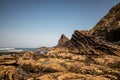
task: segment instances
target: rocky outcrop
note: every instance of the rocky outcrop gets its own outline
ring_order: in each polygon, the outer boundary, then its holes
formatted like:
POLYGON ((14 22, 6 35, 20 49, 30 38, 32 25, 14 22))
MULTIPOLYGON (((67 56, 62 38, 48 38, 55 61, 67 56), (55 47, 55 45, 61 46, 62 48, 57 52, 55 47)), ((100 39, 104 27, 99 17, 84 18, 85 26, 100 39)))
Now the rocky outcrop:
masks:
POLYGON ((0 80, 19 80, 17 79, 21 80, 25 80, 24 79, 23 75, 19 72, 17 67, 12 66, 8 66, 0 65, 0 80))
MULTIPOLYGON (((82 31, 76 30, 72 36, 72 38, 68 41, 64 43, 64 41, 61 46, 66 47, 70 50, 67 51, 74 53, 85 54, 92 54, 96 55, 95 54, 99 55, 104 54, 108 54, 112 55, 111 54, 120 56, 120 45, 119 47, 120 43, 120 3, 118 4, 111 9, 110 10, 107 15, 100 20, 94 27, 94 28, 90 30, 86 30, 82 31)), ((61 42, 63 41, 58 41, 61 42)))
POLYGON ((9 56, 0 56, 0 65, 12 65, 17 66, 16 63, 17 61, 15 57, 9 56))
POLYGON ((104 40, 110 41, 111 42, 115 42, 120 41, 120 3, 118 4, 112 8, 110 10, 107 15, 100 20, 93 28, 91 33, 92 33, 93 36, 98 37, 104 40))
POLYGON ((111 9, 106 16, 101 19, 95 26, 94 28, 90 30, 86 30, 82 31, 76 30, 72 36, 72 38, 67 42, 67 46, 65 42, 65 46, 69 49, 69 51, 73 53, 86 54, 94 54, 99 55, 104 54, 115 55, 120 56, 120 45, 119 47, 120 43, 120 3, 118 4, 111 9), (73 50, 74 48, 74 52, 73 50))
POLYGON ((44 80, 50 80, 48 79, 55 80, 73 79, 76 80, 81 79, 92 80, 96 79, 97 80, 108 80, 112 79, 115 80, 119 80, 120 78, 120 74, 119 70, 120 66, 119 67, 120 61, 120 57, 115 55, 110 55, 106 54, 100 55, 94 55, 80 54, 76 54, 68 52, 69 53, 63 52, 55 53, 39 54, 35 52, 26 52, 21 56, 19 57, 18 62, 18 66, 10 65, 7 66, 5 65, 0 64, 0 79, 7 79, 12 80, 16 79, 35 80, 41 79, 44 80), (36 59, 35 59, 36 57, 40 57, 36 59))
POLYGON ((77 50, 78 48, 79 54, 81 51, 81 54, 95 54, 93 55, 97 54, 96 55, 106 54, 110 54, 111 56, 111 54, 120 56, 120 52, 119 54, 120 50, 120 46, 114 45, 114 44, 103 41, 101 39, 97 39, 96 37, 89 36, 84 34, 82 30, 82 32, 77 30, 76 30, 72 36, 71 40, 70 41, 74 46, 77 50))
POLYGON ((5 55, 0 55, 0 80, 15 80, 19 79, 24 80, 63 80, 109 80, 120 80, 120 46, 118 45, 120 28, 118 23, 119 21, 119 17, 120 11, 119 13, 120 8, 120 4, 117 4, 116 6, 111 9, 107 15, 102 19, 100 21, 96 26, 99 26, 89 30, 83 30, 85 31, 76 30, 72 36, 73 37, 69 40, 66 36, 62 35, 58 43, 58 45, 52 48, 44 47, 39 48, 40 52, 44 50, 47 51, 42 54, 39 52, 22 52, 13 54, 5 55), (114 25, 112 24, 116 24, 116 26, 114 25), (12 64, 17 64, 17 67, 16 65, 12 64))
POLYGON ((60 46, 65 46, 66 42, 70 41, 69 40, 64 34, 62 34, 58 42, 57 47, 60 46))

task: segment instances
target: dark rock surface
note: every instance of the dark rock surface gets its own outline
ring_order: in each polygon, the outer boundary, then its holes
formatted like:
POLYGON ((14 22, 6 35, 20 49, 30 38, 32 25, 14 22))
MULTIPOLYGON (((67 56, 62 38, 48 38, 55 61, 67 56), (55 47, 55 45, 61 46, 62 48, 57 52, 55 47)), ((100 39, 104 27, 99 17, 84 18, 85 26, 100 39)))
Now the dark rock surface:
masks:
POLYGON ((100 39, 95 38, 97 37, 88 36, 84 34, 80 31, 76 30, 72 36, 71 40, 70 41, 74 46, 77 50, 78 48, 78 52, 82 52, 82 54, 95 54, 93 55, 97 54, 95 55, 107 54, 111 55, 111 54, 120 56, 120 46, 107 42, 104 41, 100 39))
POLYGON ((120 3, 118 4, 113 7, 112 7, 108 13, 109 14, 105 14, 107 15, 101 19, 94 27, 92 30, 92 35, 99 37, 104 40, 110 41, 111 42, 115 42, 120 41, 120 36, 119 38, 120 34, 120 3))
POLYGON ((79 31, 81 30, 76 30, 72 36, 72 38, 68 41, 64 43, 64 47, 67 47, 68 48, 70 52, 84 54, 94 54, 98 55, 99 53, 99 55, 104 54, 115 55, 120 56, 120 45, 119 47, 120 43, 120 18, 119 20, 120 14, 120 3, 118 4, 111 9, 110 10, 107 15, 100 20, 94 27, 93 29, 89 30, 79 31))
POLYGON ((67 41, 68 43, 69 39, 63 34, 62 34, 58 42, 57 47, 60 46, 64 46, 67 41))

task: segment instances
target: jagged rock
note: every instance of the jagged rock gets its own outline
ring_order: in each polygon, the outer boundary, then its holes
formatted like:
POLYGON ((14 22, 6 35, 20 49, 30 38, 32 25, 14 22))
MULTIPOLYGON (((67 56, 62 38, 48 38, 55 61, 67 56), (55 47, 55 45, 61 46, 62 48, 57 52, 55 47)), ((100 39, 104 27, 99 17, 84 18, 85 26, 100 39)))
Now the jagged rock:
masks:
POLYGON ((65 43, 69 41, 69 39, 63 34, 62 34, 58 42, 57 46, 65 46, 65 43))
MULTIPOLYGON (((120 46, 118 45, 119 39, 119 33, 120 29, 119 25, 117 26, 107 25, 114 23, 119 22, 119 16, 118 18, 120 8, 120 4, 118 4, 118 5, 114 7, 109 11, 108 16, 105 17, 106 20, 103 22, 100 21, 97 25, 99 25, 98 29, 92 28, 94 29, 81 31, 77 30, 75 31, 70 40, 63 35, 62 35, 60 41, 59 39, 58 45, 52 48, 41 47, 40 50, 51 50, 45 54, 40 54, 36 52, 28 52, 17 54, 16 52, 16 56, 14 56, 13 60, 17 60, 17 62, 18 66, 0 64, 0 79, 3 80, 3 79, 8 80, 22 79, 29 80, 77 80, 120 80, 120 46), (25 78, 26 73, 27 74, 27 78, 25 78), (106 27, 102 26, 106 24, 106 27), (107 26, 107 30, 105 29, 107 26)), ((11 59, 11 56, 7 56, 7 58, 0 57, 0 61, 2 62, 2 61, 6 63, 10 61, 8 60, 11 59)))
POLYGON ((105 42, 101 40, 94 37, 85 35, 83 32, 82 30, 82 32, 77 30, 76 30, 72 36, 71 40, 70 41, 75 47, 75 48, 79 50, 79 52, 82 52, 84 54, 99 54, 97 55, 101 54, 99 55, 104 54, 110 54, 119 55, 120 57, 120 52, 119 54, 120 50, 120 46, 114 45, 115 44, 110 44, 107 42, 105 42))
POLYGON ((0 65, 14 65, 15 66, 17 61, 15 57, 9 56, 0 56, 0 65))
MULTIPOLYGON (((25 66, 25 70, 27 70, 32 73, 33 74, 37 72, 38 73, 43 73, 42 75, 38 74, 37 77, 31 77, 28 79, 33 79, 33 80, 37 79, 48 80, 46 79, 57 80, 73 79, 77 80, 80 79, 84 79, 89 80, 87 79, 94 80, 111 80, 109 79, 115 80, 119 80, 120 78, 120 74, 119 70, 120 66, 120 46, 110 42, 109 43, 110 39, 106 39, 108 35, 114 35, 119 34, 119 28, 120 28, 118 23, 119 21, 119 17, 118 19, 120 12, 119 13, 120 8, 120 4, 117 5, 110 10, 110 14, 108 13, 110 17, 110 18, 105 20, 103 23, 102 19, 97 25, 101 26, 96 28, 98 28, 99 29, 92 28, 94 29, 81 31, 77 30, 75 31, 70 40, 63 35, 61 37, 59 41, 57 46, 54 47, 54 49, 43 55, 47 57, 42 57, 36 61, 32 65, 30 68, 26 67, 25 66), (109 25, 110 24, 115 23, 115 25, 117 21, 117 26, 109 25), (32 70, 34 73, 31 72, 32 70), (106 26, 106 27, 104 26, 105 24, 106 26), (107 27, 107 31, 106 29, 107 27)), ((115 40, 119 41, 119 35, 118 35, 113 39, 111 36, 112 40, 116 39, 115 40)))
POLYGON ((97 37, 100 37, 101 39, 106 40, 112 42, 116 42, 120 41, 120 3, 116 5, 112 8, 110 10, 107 15, 100 20, 94 27, 91 32, 93 33, 91 34, 97 37))
MULTIPOLYGON (((109 78, 107 78, 100 76, 94 76, 94 77, 90 75, 85 75, 73 73, 66 73, 58 72, 60 73, 56 72, 58 73, 53 73, 44 75, 40 77, 37 77, 36 80, 38 79, 42 80, 40 79, 45 80, 50 80, 48 79, 53 80, 109 80, 109 78)), ((28 78, 28 80, 29 80, 29 79, 28 78)))
POLYGON ((23 75, 19 72, 18 73, 18 68, 17 68, 13 66, 6 66, 0 65, 0 80, 18 80, 16 79, 23 80, 24 79, 23 75))
POLYGON ((35 60, 39 59, 40 55, 40 54, 30 51, 31 52, 25 52, 24 55, 18 58, 17 63, 19 65, 29 64, 34 65, 35 60))
POLYGON ((87 54, 92 54, 96 55, 95 54, 99 55, 104 54, 116 55, 120 56, 120 45, 119 47, 120 43, 120 17, 119 19, 120 13, 120 3, 118 4, 111 9, 108 14, 99 21, 94 28, 90 30, 86 30, 82 31, 76 30, 72 36, 72 38, 70 40, 63 44, 63 45, 65 45, 63 46, 68 48, 70 52, 74 53, 87 54))

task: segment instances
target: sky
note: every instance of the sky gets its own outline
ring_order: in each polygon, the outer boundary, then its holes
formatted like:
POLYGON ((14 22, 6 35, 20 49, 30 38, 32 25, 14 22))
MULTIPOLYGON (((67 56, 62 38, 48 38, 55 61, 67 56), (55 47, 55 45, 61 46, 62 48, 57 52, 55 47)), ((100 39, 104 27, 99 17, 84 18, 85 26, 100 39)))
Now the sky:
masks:
POLYGON ((106 15, 110 8, 120 2, 119 0, 0 0, 0 47, 5 47, 24 48, 35 48, 43 46, 52 47, 50 46, 54 46, 58 43, 59 37, 60 39, 61 34, 65 34, 68 38, 72 38, 71 37, 74 32, 74 30, 88 30, 92 28, 102 17, 106 15))

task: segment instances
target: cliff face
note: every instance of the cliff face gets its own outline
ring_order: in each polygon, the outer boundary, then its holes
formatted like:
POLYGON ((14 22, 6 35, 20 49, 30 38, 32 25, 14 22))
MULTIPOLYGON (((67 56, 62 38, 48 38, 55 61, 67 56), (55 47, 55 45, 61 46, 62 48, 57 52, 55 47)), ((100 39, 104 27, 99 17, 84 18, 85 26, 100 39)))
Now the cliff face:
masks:
POLYGON ((104 41, 95 37, 85 35, 85 34, 80 31, 76 30, 72 36, 72 37, 70 41, 74 46, 77 50, 78 49, 79 54, 81 52, 83 54, 92 54, 96 55, 107 54, 119 55, 120 57, 120 46, 107 42, 104 41))
POLYGON ((116 5, 117 6, 112 7, 108 13, 109 14, 105 14, 107 15, 105 16, 93 27, 92 31, 92 35, 97 36, 105 40, 112 42, 116 42, 120 41, 120 3, 116 5))
MULTIPOLYGON (((120 41, 120 3, 118 4, 111 9, 106 16, 101 19, 96 25, 94 28, 88 31, 85 30, 83 31, 76 30, 72 36, 71 40, 70 38, 70 44, 71 42, 74 47, 74 48, 78 49, 78 52, 84 54, 110 54, 119 55, 120 57, 120 45, 119 47, 120 41)), ((67 44, 66 46, 68 46, 67 44)))

